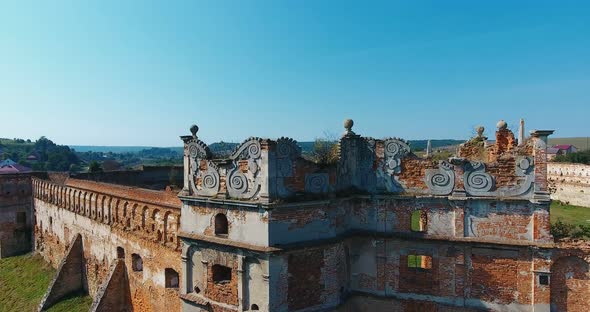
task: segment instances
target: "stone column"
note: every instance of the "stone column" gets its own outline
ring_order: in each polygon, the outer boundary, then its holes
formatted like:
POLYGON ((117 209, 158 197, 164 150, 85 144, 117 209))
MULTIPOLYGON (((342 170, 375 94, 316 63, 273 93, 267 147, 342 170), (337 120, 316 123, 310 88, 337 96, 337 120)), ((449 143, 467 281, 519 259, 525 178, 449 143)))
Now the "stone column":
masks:
POLYGON ((518 138, 518 146, 522 146, 523 145, 525 141, 524 126, 524 119, 520 119, 519 135, 518 138))
POLYGON ((549 135, 553 134, 554 130, 532 130, 531 135, 534 141, 534 163, 535 185, 535 193, 541 192, 542 193, 547 193, 547 141, 549 135))
POLYGON ((245 298, 244 297, 244 289, 245 285, 244 281, 247 280, 247 276, 245 276, 244 266, 245 258, 241 250, 238 251, 237 262, 237 272, 236 276, 237 276, 238 299, 238 311, 243 311, 244 302, 245 298))

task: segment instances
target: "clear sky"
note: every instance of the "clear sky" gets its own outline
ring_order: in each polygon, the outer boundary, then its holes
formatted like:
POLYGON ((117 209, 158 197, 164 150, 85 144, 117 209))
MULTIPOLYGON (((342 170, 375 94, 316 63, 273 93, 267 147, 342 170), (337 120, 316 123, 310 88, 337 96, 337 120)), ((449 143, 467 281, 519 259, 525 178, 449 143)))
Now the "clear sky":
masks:
POLYGON ((180 146, 179 135, 188 134, 191 123, 200 125, 199 136, 206 141, 241 141, 249 136, 276 137, 289 136, 299 140, 311 140, 326 133, 341 134, 343 118, 354 118, 356 133, 376 137, 396 136, 408 139, 467 138, 474 134, 473 126, 486 125, 486 134, 492 138, 496 121, 504 118, 516 132, 518 120, 525 117, 527 128, 555 129, 558 137, 590 135, 590 1, 336 1, 128 1, 0 1, 0 137, 38 138, 42 134, 61 144, 180 146))

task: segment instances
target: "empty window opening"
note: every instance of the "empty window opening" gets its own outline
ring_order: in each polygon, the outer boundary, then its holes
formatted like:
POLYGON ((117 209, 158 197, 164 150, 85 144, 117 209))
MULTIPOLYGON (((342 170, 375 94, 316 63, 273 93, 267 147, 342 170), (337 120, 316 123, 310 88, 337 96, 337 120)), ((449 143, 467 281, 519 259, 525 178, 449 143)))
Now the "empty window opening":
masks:
POLYGON ((224 214, 220 213, 215 216, 215 234, 218 235, 227 235, 228 233, 228 222, 227 218, 224 214))
POLYGON ((250 310, 259 310, 259 308, 256 304, 252 304, 250 310))
POLYGON ((540 274, 539 277, 539 284, 542 285, 549 285, 550 282, 549 275, 545 274, 540 274))
POLYGON ((143 270, 143 261, 140 255, 134 253, 133 255, 132 253, 132 267, 133 271, 138 272, 144 271, 143 270))
POLYGON ((124 259, 125 257, 125 252, 124 248, 120 247, 117 247, 117 258, 120 259, 124 259))
POLYGON ((178 288, 179 286, 179 277, 178 273, 174 270, 166 267, 165 272, 165 287, 168 288, 178 288))
POLYGON ((52 227, 53 223, 53 218, 51 217, 49 217, 49 223, 50 229, 52 227))
POLYGON ((421 270, 428 270, 432 269, 432 257, 423 255, 408 255, 408 268, 412 269, 421 270))
POLYGON ((194 289, 195 293, 199 294, 201 291, 199 287, 197 286, 195 286, 194 289))
POLYGON ((220 265, 213 265, 212 268, 212 274, 213 282, 216 283, 228 283, 231 281, 232 275, 232 269, 228 267, 220 265))
POLYGON ((411 218, 411 230, 417 232, 425 232, 427 228, 427 215, 425 211, 421 210, 417 210, 412 213, 411 218))
POLYGON ((16 216, 16 219, 17 223, 21 224, 25 224, 26 222, 26 212, 18 212, 16 216))

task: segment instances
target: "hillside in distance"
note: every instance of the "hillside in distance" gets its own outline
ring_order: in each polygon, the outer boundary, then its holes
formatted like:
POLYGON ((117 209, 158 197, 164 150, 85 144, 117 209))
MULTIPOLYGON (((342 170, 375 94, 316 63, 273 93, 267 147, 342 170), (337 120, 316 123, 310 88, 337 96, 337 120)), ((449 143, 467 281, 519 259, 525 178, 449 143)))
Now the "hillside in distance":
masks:
POLYGON ((576 146, 579 150, 589 150, 590 148, 590 137, 575 137, 559 138, 555 138, 549 137, 549 138, 548 142, 550 146, 556 145, 569 144, 576 146))
MULTIPOLYGON (((107 153, 137 153, 142 151, 151 149, 156 147, 149 146, 103 146, 81 145, 69 145, 69 147, 80 153, 90 152, 107 153)), ((228 155, 239 145, 239 143, 217 142, 209 145, 210 150, 215 154, 228 155)), ((435 148, 460 144, 465 142, 464 140, 446 139, 442 139, 438 140, 431 140, 432 148, 435 148)), ((410 147, 416 151, 425 150, 427 145, 428 140, 409 140, 410 147)), ((297 142, 301 147, 303 153, 309 153, 313 150, 314 142, 312 141, 297 142)), ((182 155, 182 147, 157 147, 159 149, 168 149, 175 152, 180 156, 182 155)))

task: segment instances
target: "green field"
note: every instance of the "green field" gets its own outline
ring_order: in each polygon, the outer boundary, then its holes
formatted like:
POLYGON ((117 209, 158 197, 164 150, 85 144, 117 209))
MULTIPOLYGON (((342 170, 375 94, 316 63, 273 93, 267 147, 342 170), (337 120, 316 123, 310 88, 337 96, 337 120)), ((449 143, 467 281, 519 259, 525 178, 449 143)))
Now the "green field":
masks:
POLYGON ((561 202, 553 201, 551 205, 551 211, 550 209, 551 219, 551 223, 554 223, 560 220, 565 223, 569 224, 578 225, 590 225, 590 208, 562 204, 561 202))
POLYGON ((559 138, 551 138, 551 136, 548 140, 548 144, 551 146, 559 144, 571 144, 577 147, 580 151, 590 149, 590 139, 587 137, 581 137, 559 138))
MULTIPOLYGON (((35 311, 56 271, 51 267, 39 256, 34 256, 28 254, 26 255, 0 259, 0 312, 17 311, 35 311)), ((87 294, 82 296, 73 296, 63 300, 48 310, 52 312, 63 312, 88 311, 91 304, 92 300, 87 294)))

